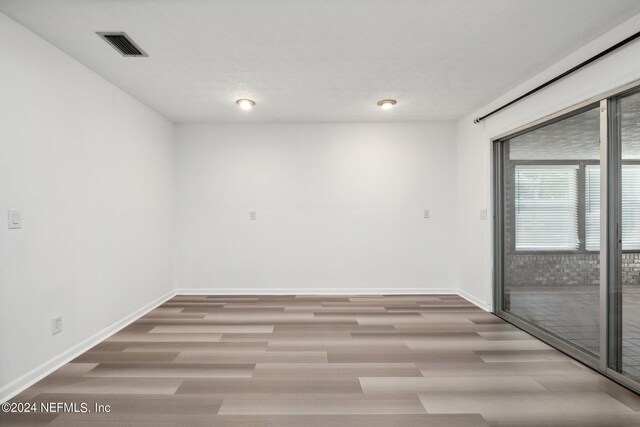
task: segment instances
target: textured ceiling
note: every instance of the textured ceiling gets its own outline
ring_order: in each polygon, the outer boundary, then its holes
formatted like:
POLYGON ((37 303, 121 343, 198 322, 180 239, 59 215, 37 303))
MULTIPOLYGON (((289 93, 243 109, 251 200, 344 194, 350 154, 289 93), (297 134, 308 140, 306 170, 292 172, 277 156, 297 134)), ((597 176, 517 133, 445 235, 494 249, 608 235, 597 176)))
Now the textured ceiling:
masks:
POLYGON ((307 0, 0 0, 0 11, 13 18, 155 110, 176 122, 240 122, 400 121, 449 120, 463 117, 640 11, 639 0, 307 0), (126 31, 150 56, 146 58, 123 58, 94 33, 98 31, 126 31), (233 102, 242 96, 254 99, 258 106, 249 113, 242 113, 233 102), (396 108, 384 112, 374 104, 381 98, 398 99, 396 108))

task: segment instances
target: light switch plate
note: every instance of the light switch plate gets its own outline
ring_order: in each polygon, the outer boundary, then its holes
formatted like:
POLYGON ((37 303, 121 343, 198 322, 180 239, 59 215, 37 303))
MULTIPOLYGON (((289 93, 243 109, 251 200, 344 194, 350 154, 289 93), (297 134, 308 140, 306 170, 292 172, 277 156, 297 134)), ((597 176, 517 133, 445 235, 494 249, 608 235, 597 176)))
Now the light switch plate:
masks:
POLYGON ((480 219, 483 220, 487 220, 488 216, 488 214, 487 209, 481 209, 480 212, 480 219))
POLYGON ((18 229, 22 228, 22 212, 19 210, 8 210, 8 228, 11 229, 18 229))
POLYGON ((424 210, 423 215, 423 216, 425 219, 429 219, 430 217, 430 211, 431 210, 428 209, 424 210))
POLYGON ((255 211, 250 211, 249 214, 249 220, 257 220, 257 212, 255 211))

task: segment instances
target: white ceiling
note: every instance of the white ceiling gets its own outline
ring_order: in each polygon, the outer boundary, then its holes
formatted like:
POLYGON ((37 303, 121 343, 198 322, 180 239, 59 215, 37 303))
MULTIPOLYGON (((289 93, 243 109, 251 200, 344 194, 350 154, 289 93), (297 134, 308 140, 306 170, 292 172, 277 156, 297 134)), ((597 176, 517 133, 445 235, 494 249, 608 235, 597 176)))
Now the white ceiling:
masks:
POLYGON ((175 122, 226 122, 413 121, 458 119, 480 107, 640 11, 639 0, 229 0, 0 0, 0 11, 13 18, 149 106, 175 122), (98 31, 126 31, 150 56, 146 58, 123 58, 94 33, 98 31), (240 111, 233 102, 242 96, 254 99, 258 106, 249 113, 240 111), (384 112, 374 104, 381 98, 398 99, 396 108, 384 112))

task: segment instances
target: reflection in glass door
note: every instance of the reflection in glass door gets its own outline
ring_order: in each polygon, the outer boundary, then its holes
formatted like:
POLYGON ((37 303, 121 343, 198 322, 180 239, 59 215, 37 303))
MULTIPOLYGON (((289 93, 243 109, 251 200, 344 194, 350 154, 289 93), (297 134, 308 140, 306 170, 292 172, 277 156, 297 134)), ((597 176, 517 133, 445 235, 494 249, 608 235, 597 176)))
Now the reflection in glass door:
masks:
POLYGON ((514 323, 532 328, 544 334, 548 338, 593 360, 599 356, 600 212, 600 111, 597 105, 501 142, 501 173, 499 185, 502 224, 501 231, 501 288, 499 313, 514 323))

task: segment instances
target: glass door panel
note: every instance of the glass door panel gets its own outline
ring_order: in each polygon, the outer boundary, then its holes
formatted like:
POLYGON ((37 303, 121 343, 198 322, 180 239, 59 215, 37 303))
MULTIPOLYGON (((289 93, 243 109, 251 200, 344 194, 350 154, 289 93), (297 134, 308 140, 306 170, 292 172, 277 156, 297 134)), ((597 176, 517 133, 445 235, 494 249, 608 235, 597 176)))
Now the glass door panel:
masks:
POLYGON ((600 203, 600 111, 595 107, 510 139, 503 142, 502 223, 502 311, 541 330, 557 339, 597 358, 599 353, 600 203))

